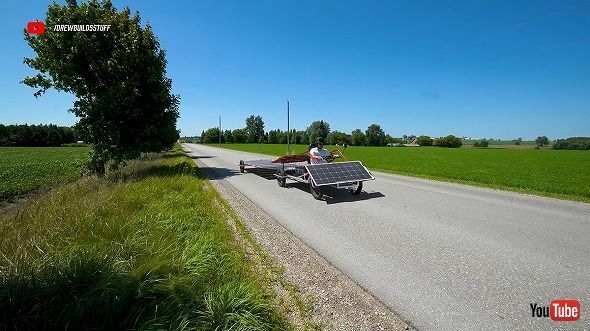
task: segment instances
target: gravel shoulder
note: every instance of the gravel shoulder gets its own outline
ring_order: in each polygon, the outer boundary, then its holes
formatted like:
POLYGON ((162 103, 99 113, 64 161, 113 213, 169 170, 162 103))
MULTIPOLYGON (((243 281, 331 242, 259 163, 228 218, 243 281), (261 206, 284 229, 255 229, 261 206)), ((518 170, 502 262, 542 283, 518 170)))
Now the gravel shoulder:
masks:
POLYGON ((273 218, 226 181, 219 178, 214 171, 207 170, 206 165, 196 160, 195 161, 209 177, 213 185, 245 224, 249 232, 263 250, 283 271, 283 276, 288 283, 294 285, 300 297, 305 298, 310 306, 311 319, 324 330, 413 330, 412 326, 401 318, 359 285, 337 269, 311 248, 302 242, 273 218))

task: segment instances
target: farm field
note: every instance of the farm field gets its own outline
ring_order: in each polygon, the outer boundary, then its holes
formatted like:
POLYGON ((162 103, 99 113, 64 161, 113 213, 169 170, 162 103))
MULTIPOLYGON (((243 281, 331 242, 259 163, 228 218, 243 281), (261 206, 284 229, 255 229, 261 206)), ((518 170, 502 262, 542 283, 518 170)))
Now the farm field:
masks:
POLYGON ((0 300, 0 325, 7 329, 180 329, 284 330, 291 328, 283 318, 265 280, 251 265, 253 256, 247 258, 242 244, 235 241, 229 222, 237 222, 233 226, 242 226, 221 197, 199 173, 193 161, 178 149, 164 154, 148 154, 138 160, 131 161, 119 170, 109 172, 103 177, 87 176, 26 203, 0 217, 0 300))
MULTIPOLYGON (((486 187, 501 189, 578 201, 590 202, 590 153, 585 151, 518 149, 472 148, 406 147, 365 147, 349 146, 343 153, 351 160, 360 160, 371 170, 486 187)), ((222 144, 223 148, 276 156, 285 154, 287 150, 286 145, 250 144, 222 144)), ((292 145, 292 149, 297 153, 306 151, 307 145, 292 145)), ((329 150, 336 146, 327 146, 329 150)))
POLYGON ((83 165, 88 157, 89 147, 0 147, 0 201, 38 189, 48 187, 58 183, 72 180, 80 177, 83 165))

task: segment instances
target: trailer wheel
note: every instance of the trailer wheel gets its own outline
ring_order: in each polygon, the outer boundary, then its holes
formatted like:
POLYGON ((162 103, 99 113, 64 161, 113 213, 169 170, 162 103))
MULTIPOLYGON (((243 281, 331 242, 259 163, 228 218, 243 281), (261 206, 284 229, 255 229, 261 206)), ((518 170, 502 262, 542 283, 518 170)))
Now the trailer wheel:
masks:
POLYGON ((359 183, 354 186, 352 186, 350 190, 351 194, 356 195, 360 194, 362 191, 363 186, 363 182, 357 182, 359 183))
POLYGON ((241 159, 239 163, 240 165, 240 173, 244 173, 245 172, 244 161, 242 160, 241 159))
POLYGON ((323 196, 323 192, 322 192, 320 187, 314 186, 312 180, 309 181, 310 185, 310 191, 313 197, 317 200, 321 200, 323 196))
POLYGON ((279 169, 277 173, 277 181, 279 186, 281 187, 285 187, 286 185, 286 177, 285 172, 283 169, 279 169))

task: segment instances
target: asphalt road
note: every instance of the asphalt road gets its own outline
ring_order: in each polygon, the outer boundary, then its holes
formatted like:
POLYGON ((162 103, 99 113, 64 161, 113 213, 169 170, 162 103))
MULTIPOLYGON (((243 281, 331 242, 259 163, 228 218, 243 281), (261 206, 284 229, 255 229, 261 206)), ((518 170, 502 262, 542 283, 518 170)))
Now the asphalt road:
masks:
POLYGON ((328 189, 324 201, 314 200, 304 185, 294 183, 285 188, 278 187, 276 180, 269 180, 252 173, 239 174, 238 162, 242 159, 248 160, 270 157, 192 144, 184 144, 196 159, 201 161, 271 215, 285 227, 417 328, 425 330, 439 330, 590 329, 590 205, 394 175, 373 172, 377 180, 365 183, 365 191, 357 197, 344 190, 328 189), (554 299, 577 299, 581 301, 582 318, 576 322, 554 322, 547 318, 532 317, 530 303, 546 306, 554 299))

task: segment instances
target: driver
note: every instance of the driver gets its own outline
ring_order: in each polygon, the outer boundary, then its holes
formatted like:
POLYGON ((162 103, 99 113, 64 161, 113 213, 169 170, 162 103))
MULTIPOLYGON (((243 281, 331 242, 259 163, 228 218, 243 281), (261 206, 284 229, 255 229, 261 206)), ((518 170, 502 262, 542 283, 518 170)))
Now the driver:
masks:
POLYGON ((323 137, 320 137, 316 138, 316 143, 317 147, 312 148, 309 152, 310 156, 310 160, 311 164, 315 164, 326 163, 330 158, 331 160, 332 156, 331 152, 325 149, 323 149, 324 142, 324 138, 323 137))

